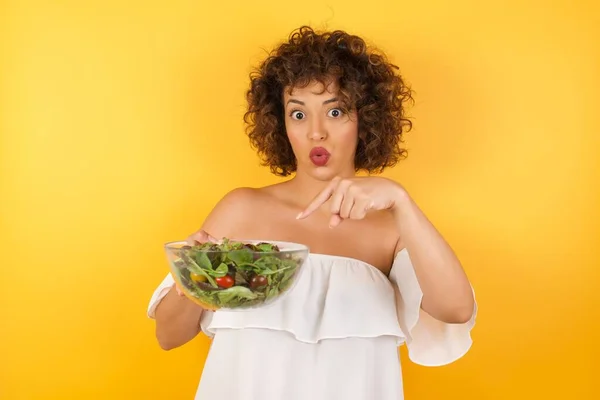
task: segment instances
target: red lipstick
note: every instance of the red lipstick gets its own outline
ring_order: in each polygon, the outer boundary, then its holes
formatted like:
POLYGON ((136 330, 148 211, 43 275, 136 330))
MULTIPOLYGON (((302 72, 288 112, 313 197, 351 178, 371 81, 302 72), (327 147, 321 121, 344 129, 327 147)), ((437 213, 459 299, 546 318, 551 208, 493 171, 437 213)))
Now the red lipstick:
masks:
POLYGON ((322 166, 326 165, 330 157, 330 154, 325 148, 321 147, 316 147, 311 150, 311 151, 309 155, 310 158, 313 163, 317 166, 322 166))

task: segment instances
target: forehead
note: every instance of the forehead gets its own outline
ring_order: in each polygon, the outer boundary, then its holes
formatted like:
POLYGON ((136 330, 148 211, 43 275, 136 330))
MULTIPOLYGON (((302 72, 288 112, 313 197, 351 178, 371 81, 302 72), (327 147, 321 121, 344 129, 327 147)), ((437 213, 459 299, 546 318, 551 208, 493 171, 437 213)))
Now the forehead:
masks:
POLYGON ((320 82, 316 80, 312 80, 307 85, 303 85, 291 87, 286 87, 284 91, 284 99, 293 98, 303 98, 314 97, 318 98, 323 97, 329 97, 337 95, 339 88, 338 83, 335 81, 320 82))

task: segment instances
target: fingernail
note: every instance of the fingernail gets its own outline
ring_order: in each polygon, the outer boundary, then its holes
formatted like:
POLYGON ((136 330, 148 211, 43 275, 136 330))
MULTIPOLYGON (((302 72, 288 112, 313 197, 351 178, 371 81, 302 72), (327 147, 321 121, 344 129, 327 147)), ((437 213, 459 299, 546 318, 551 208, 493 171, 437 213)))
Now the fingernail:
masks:
POLYGON ((303 212, 300 212, 296 217, 296 219, 300 219, 303 215, 303 212))

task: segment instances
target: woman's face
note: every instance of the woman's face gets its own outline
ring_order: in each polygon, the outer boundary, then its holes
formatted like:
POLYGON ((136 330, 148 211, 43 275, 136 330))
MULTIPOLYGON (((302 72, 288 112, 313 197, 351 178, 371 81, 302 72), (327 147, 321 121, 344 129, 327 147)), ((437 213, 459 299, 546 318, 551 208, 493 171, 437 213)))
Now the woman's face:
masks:
POLYGON ((285 124, 288 137, 297 160, 297 174, 307 174, 319 180, 329 180, 337 176, 353 176, 355 172, 354 167, 354 161, 358 138, 358 123, 355 110, 348 114, 343 113, 337 100, 338 86, 335 82, 328 85, 325 91, 322 84, 318 82, 313 82, 307 86, 294 89, 291 94, 285 89, 284 94, 285 124))

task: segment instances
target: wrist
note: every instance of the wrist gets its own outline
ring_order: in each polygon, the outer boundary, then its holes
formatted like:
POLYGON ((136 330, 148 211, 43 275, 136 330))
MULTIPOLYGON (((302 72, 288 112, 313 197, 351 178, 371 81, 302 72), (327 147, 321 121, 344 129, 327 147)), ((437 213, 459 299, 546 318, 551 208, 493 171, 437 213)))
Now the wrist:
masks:
POLYGON ((413 201, 407 191, 399 185, 394 195, 394 205, 391 211, 398 222, 405 218, 409 215, 413 205, 413 201))

